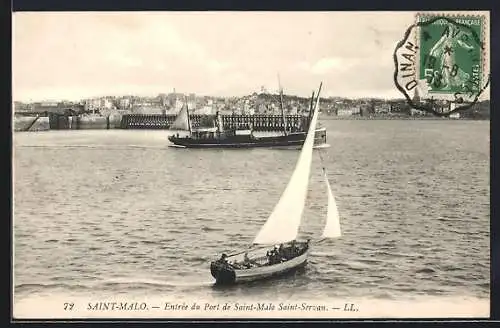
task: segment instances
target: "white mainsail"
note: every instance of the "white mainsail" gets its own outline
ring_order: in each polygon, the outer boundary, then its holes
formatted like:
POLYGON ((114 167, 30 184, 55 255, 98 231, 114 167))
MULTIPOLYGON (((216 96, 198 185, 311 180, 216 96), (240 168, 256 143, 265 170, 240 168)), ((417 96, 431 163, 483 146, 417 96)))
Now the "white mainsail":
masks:
POLYGON ((264 244, 269 245, 283 243, 294 240, 297 236, 307 195, 308 186, 315 134, 318 117, 320 94, 322 84, 320 84, 313 115, 310 124, 306 139, 304 143, 297 163, 294 171, 280 199, 266 222, 259 232, 254 240, 253 244, 264 244))
POLYGON ((326 184, 327 188, 328 199, 327 216, 326 223, 323 231, 322 238, 336 238, 341 237, 341 232, 340 219, 338 210, 335 199, 333 195, 326 171, 327 170, 323 169, 324 180, 326 184))
POLYGON ((191 123, 189 117, 189 113, 188 109, 187 104, 184 104, 184 105, 181 109, 175 120, 172 124, 169 129, 174 130, 191 131, 191 123))

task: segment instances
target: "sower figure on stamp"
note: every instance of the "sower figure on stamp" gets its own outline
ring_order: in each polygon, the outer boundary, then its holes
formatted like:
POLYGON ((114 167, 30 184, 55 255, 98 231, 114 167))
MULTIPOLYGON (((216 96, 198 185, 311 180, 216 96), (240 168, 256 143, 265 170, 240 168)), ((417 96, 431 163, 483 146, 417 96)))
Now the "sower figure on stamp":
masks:
POLYGON ((470 75, 461 69, 458 64, 457 57, 457 52, 470 50, 474 47, 468 42, 472 37, 471 33, 464 30, 456 31, 451 27, 446 26, 441 37, 431 49, 429 54, 436 62, 436 72, 440 72, 433 80, 433 86, 443 91, 450 90, 457 87, 462 87, 464 81, 469 79, 470 75))

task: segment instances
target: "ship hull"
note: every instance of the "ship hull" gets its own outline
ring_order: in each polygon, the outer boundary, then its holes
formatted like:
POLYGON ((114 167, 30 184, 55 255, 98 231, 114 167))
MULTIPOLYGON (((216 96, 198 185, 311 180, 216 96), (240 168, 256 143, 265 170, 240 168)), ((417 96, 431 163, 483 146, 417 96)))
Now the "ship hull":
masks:
MULTIPOLYGON (((233 136, 226 138, 195 139, 190 137, 181 137, 171 136, 167 139, 176 146, 188 148, 245 148, 268 147, 298 147, 302 146, 307 135, 307 132, 299 132, 281 136, 277 136, 255 137, 251 135, 243 136, 233 136)), ((316 129, 315 138, 315 146, 326 144, 326 128, 316 129)))
POLYGON ((309 247, 305 246, 302 251, 301 254, 293 258, 283 262, 271 265, 264 265, 246 269, 237 269, 230 265, 222 265, 216 262, 211 262, 211 274, 216 280, 216 285, 226 285, 241 284, 261 280, 265 280, 280 277, 292 273, 306 265, 309 253, 309 247))

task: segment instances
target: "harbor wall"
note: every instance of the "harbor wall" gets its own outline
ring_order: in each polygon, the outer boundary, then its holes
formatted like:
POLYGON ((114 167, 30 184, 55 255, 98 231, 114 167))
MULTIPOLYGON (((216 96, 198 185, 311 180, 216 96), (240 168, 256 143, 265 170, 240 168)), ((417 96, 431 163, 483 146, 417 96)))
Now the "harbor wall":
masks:
POLYGON ((109 129, 120 129, 121 127, 122 115, 120 114, 111 114, 109 117, 109 129))
POLYGON ((92 116, 91 117, 87 116, 83 116, 78 118, 78 129, 108 129, 109 123, 108 118, 106 117, 92 116))
MULTIPOLYGON (((14 131, 50 130, 107 129, 168 129, 171 124, 175 121, 176 115, 172 114, 126 114, 114 113, 106 116, 90 115, 69 115, 53 113, 49 113, 48 116, 16 116, 14 122, 14 131)), ((283 117, 280 115, 221 115, 222 124, 224 129, 243 128, 251 128, 255 131, 264 132, 268 132, 283 131, 284 127, 283 117)), ((288 131, 306 131, 309 121, 309 117, 300 115, 287 115, 286 120, 288 131)), ((191 126, 195 128, 202 126, 215 126, 215 115, 205 115, 195 114, 190 116, 191 126)))
POLYGON ((18 131, 45 131, 50 130, 49 121, 49 117, 26 116, 20 117, 14 117, 13 124, 13 130, 17 132, 18 131))
MULTIPOLYGON (((251 127, 255 131, 281 131, 285 128, 282 115, 221 115, 222 124, 225 129, 231 129, 239 127, 251 127)), ((174 122, 176 115, 154 114, 147 115, 139 114, 128 114, 123 116, 121 124, 121 129, 168 129, 170 125, 174 122)), ((297 115, 287 115, 286 120, 288 130, 295 131, 304 131, 308 125, 309 119, 307 116, 297 115)), ((214 126, 215 115, 204 115, 194 114, 190 116, 191 125, 194 129, 200 126, 214 126)))
POLYGON ((56 130, 73 129, 113 129, 120 128, 121 124, 121 114, 113 114, 108 116, 75 116, 53 115, 49 116, 50 122, 50 128, 56 130))

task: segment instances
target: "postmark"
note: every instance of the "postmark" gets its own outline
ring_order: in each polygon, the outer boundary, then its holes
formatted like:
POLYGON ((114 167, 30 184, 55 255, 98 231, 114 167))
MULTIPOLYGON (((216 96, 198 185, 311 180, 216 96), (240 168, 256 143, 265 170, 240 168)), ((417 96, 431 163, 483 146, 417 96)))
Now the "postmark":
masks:
POLYGON ((448 116, 454 112, 468 109, 476 103, 489 84, 489 67, 487 63, 488 46, 487 41, 487 31, 488 17, 484 14, 441 14, 425 13, 416 15, 416 23, 408 28, 402 40, 397 44, 394 54, 395 71, 394 80, 396 86, 405 97, 410 106, 417 110, 427 111, 439 116, 448 116))

